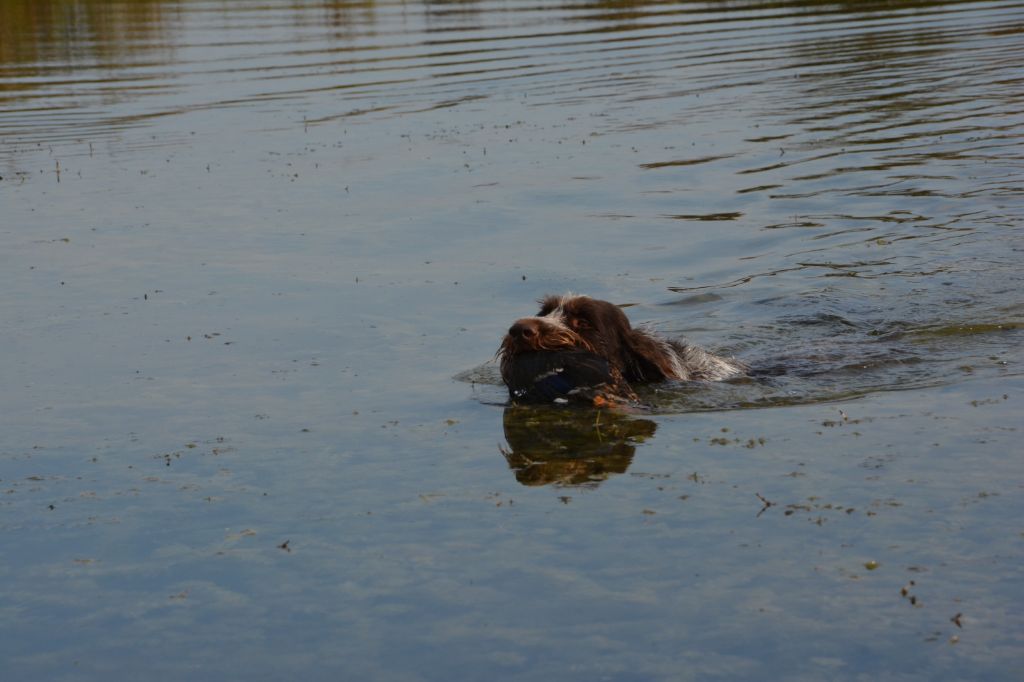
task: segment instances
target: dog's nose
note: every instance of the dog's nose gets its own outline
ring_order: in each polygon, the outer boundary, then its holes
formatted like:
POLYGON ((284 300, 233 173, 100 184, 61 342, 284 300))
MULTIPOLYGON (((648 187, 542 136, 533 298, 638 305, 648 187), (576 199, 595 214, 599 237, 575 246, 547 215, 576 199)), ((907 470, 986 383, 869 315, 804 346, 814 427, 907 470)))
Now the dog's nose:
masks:
POLYGON ((529 340, 539 335, 539 323, 536 319, 525 318, 516 321, 509 329, 508 333, 514 339, 518 339, 529 340))

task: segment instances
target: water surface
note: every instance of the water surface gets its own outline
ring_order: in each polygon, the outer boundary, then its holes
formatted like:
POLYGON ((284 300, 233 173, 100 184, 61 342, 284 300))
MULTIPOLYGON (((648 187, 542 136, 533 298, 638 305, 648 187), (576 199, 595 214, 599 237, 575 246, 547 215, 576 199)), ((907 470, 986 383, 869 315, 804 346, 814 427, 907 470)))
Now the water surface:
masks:
POLYGON ((1024 468, 1020 443, 1024 238, 1024 2, 269 2, 10 0, 0 3, 0 368, 5 389, 0 400, 0 672, 4 679, 145 679, 618 680, 741 679, 1016 679, 1024 664, 1024 468), (739 357, 759 370, 756 378, 710 386, 666 385, 646 389, 643 408, 617 412, 510 406, 490 361, 504 330, 542 295, 572 290, 624 304, 632 320, 739 357))

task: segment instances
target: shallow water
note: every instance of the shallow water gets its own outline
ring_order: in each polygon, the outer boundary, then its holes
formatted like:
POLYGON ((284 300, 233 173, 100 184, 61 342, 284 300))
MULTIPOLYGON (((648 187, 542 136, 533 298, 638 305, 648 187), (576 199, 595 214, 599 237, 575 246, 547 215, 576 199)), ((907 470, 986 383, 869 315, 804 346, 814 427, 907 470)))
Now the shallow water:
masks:
POLYGON ((0 674, 5 679, 559 679, 830 679, 1016 679, 1024 663, 1024 466, 1020 444, 1024 223, 1024 2, 395 3, 6 0, 0 7, 0 354, 0 539, 0 674), (490 360, 505 329, 544 293, 581 292, 626 305, 631 320, 741 358, 761 374, 728 384, 649 386, 640 409, 616 412, 509 406, 490 360))

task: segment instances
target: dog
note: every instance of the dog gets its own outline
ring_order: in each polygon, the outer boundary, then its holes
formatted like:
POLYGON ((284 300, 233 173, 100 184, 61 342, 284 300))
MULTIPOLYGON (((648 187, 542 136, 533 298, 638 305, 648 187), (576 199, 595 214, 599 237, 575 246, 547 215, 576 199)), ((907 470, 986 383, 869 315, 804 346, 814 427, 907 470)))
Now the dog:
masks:
POLYGON ((665 339, 645 330, 633 328, 623 310, 615 304, 585 296, 571 295, 543 297, 537 315, 516 320, 505 335, 497 352, 502 378, 514 402, 555 402, 586 401, 597 405, 634 402, 638 399, 632 386, 672 379, 684 381, 717 381, 743 376, 748 368, 739 361, 716 356, 700 348, 680 341, 665 339))

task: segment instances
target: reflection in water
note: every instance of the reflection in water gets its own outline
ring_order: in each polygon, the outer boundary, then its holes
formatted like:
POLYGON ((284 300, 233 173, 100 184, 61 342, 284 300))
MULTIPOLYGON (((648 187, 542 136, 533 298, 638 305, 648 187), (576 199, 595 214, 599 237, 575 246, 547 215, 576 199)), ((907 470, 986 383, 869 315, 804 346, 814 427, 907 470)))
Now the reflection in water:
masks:
MULTIPOLYGON (((959 87, 977 66, 968 61, 958 70, 935 68, 955 45, 974 40, 1012 70, 1014 3, 979 8, 972 2, 775 1, 691 2, 600 1, 543 6, 478 2, 393 4, 331 0, 271 1, 256 6, 183 0, 7 0, 0 4, 0 94, 0 102, 41 101, 40 111, 84 104, 76 123, 106 123, 108 135, 124 123, 99 105, 114 98, 146 101, 144 120, 206 108, 254 104, 278 98, 316 103, 306 121, 330 122, 342 117, 419 112, 500 96, 512 86, 529 92, 534 105, 572 106, 591 100, 608 104, 592 135, 639 131, 732 113, 755 95, 765 95, 780 123, 805 125, 809 136, 766 130, 747 136, 748 146, 727 153, 638 159, 638 166, 654 172, 730 163, 741 173, 761 174, 793 167, 813 178, 871 167, 865 143, 923 141, 936 131, 910 128, 931 117, 950 131, 1000 131, 984 118, 1000 109, 998 101, 979 101, 959 87), (759 152, 778 149, 784 140, 790 154, 774 163, 760 163, 759 152), (206 91, 211 76, 224 87, 206 91), (647 109, 640 116, 630 115, 638 102, 647 109), (56 73, 81 75, 51 81, 56 73)), ((0 131, 35 141, 65 138, 68 119, 44 116, 30 127, 0 118, 0 131)), ((928 161, 931 151, 920 155, 902 153, 885 162, 892 168, 928 161)), ((736 191, 765 192, 780 187, 774 182, 751 182, 736 191)), ((665 216, 732 215, 724 209, 711 212, 658 212, 665 216)), ((1006 79, 1005 99, 1016 97, 1008 72, 1006 79)))
POLYGON ((637 445, 654 435, 657 426, 653 421, 621 413, 583 408, 536 406, 510 406, 505 409, 503 419, 505 437, 510 449, 502 451, 518 482, 528 486, 554 485, 595 487, 613 475, 625 473, 631 462, 637 445))
MULTIPOLYGON (((38 74, 55 68, 70 72, 76 65, 93 67, 112 66, 133 54, 151 51, 165 44, 167 24, 174 17, 179 1, 155 0, 138 0, 114 3, 104 0, 4 0, 0 5, 0 67, 23 64, 38 74)), ((0 78, 0 90, 12 87, 12 83, 0 78)))
MULTIPOLYGON (((183 28, 182 20, 190 10, 197 13, 216 13, 216 9, 191 0, 132 0, 128 2, 111 2, 107 0, 4 0, 0 5, 0 68, 21 65, 35 73, 46 73, 52 70, 67 72, 82 66, 93 68, 115 68, 158 50, 173 48, 174 33, 183 28)), ((282 9, 281 23, 298 28, 329 28, 336 31, 334 40, 355 36, 360 29, 375 24, 377 3, 373 0, 309 0, 266 9, 282 9)), ((260 12, 259 8, 236 6, 223 9, 241 15, 250 14, 255 20, 260 12)), ((0 90, 13 85, 0 79, 0 90)))

